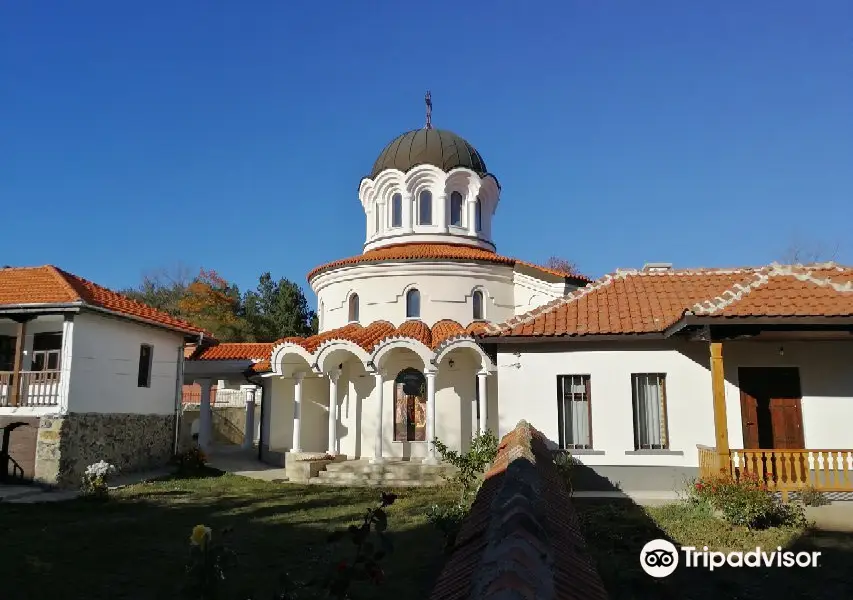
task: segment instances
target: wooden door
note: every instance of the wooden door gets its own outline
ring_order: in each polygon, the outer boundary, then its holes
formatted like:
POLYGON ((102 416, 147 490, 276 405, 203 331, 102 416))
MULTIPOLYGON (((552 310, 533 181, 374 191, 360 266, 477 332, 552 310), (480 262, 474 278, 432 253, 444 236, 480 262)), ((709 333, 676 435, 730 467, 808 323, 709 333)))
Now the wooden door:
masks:
POLYGON ((795 449, 804 447, 801 408, 801 394, 798 367, 741 367, 739 371, 739 384, 741 391, 741 407, 744 445, 744 449, 795 449))
POLYGON ((769 398, 769 411, 771 415, 773 448, 778 449, 804 449, 804 439, 802 427, 801 402, 800 398, 769 398))

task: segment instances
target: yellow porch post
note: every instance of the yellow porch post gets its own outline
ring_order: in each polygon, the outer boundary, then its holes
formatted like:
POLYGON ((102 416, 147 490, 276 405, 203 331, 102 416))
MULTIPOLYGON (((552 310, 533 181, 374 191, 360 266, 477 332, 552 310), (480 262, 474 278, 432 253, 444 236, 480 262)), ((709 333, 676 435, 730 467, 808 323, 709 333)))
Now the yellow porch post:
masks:
POLYGON ((729 447, 725 390, 725 375, 721 342, 710 342, 711 371, 716 447, 720 472, 730 473, 729 447))

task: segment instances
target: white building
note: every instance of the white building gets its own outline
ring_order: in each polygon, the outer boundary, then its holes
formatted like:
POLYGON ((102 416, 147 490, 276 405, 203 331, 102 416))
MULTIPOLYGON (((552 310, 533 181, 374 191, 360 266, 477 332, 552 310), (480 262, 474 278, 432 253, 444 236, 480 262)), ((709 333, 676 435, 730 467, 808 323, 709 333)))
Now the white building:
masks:
POLYGON ((503 436, 523 418, 588 466, 589 485, 620 483, 630 488, 671 489, 705 462, 727 461, 734 466, 756 457, 742 450, 818 449, 832 452, 804 454, 811 463, 848 471, 853 467, 853 369, 853 269, 829 265, 729 269, 677 270, 663 263, 632 271, 619 271, 594 282, 498 255, 491 232, 502 189, 475 148, 453 133, 427 128, 406 133, 388 144, 358 188, 367 223, 363 253, 315 268, 307 277, 319 303, 320 334, 275 342, 269 356, 254 356, 253 370, 265 387, 260 455, 277 463, 287 453, 326 452, 351 458, 436 460, 430 441, 435 435, 452 448, 465 449, 473 433, 487 428, 503 436))
POLYGON ((50 484, 77 485, 86 466, 103 459, 126 471, 165 465, 173 454, 177 411, 180 405, 184 348, 188 341, 199 342, 205 335, 201 329, 57 268, 45 267, 0 269, 0 427, 20 422, 9 434, 12 465, 0 464, 16 475, 50 484))

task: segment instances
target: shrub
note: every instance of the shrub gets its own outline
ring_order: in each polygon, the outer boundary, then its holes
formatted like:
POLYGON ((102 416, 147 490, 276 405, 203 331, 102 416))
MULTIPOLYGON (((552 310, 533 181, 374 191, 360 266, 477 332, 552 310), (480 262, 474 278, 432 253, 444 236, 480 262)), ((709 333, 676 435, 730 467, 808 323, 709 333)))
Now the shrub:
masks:
POLYGON ((105 498, 108 494, 108 481, 113 475, 117 473, 117 468, 113 465, 102 460, 87 467, 82 478, 82 493, 86 496, 97 498, 105 498))
MULTIPOLYGON (((354 581, 361 581, 379 585, 385 580, 381 562, 385 556, 394 550, 387 532, 388 523, 385 509, 395 502, 396 494, 382 492, 378 506, 367 510, 365 516, 359 525, 351 525, 346 529, 332 533, 327 540, 329 544, 348 539, 356 549, 352 557, 328 565, 328 570, 317 578, 307 581, 295 580, 285 573, 279 578, 281 588, 275 596, 275 600, 315 600, 319 598, 334 598, 340 600, 349 598, 354 581)), ((218 600, 224 593, 222 584, 228 573, 236 564, 236 554, 223 544, 213 542, 213 530, 203 525, 197 525, 192 531, 190 538, 190 557, 186 568, 187 579, 185 588, 186 597, 196 600, 218 600)), ((226 536, 229 530, 223 530, 226 536)))
POLYGON ((453 548, 462 525, 469 512, 469 506, 462 504, 454 504, 444 506, 434 505, 427 511, 427 519, 430 524, 443 534, 445 541, 445 552, 449 553, 453 548))
POLYGON ((794 526, 805 524, 804 508, 799 504, 782 504, 767 488, 766 484, 753 473, 745 472, 737 479, 724 475, 702 478, 693 481, 688 490, 688 499, 694 502, 705 503, 720 513, 725 520, 732 524, 758 529, 781 525, 794 526))
MULTIPOLYGON (((186 570, 187 578, 185 590, 187 597, 199 600, 213 600, 220 597, 221 589, 221 582, 226 579, 226 572, 237 563, 235 554, 223 544, 213 542, 213 534, 210 528, 200 524, 194 527, 190 536, 190 552, 186 570)), ((223 536, 228 535, 228 530, 223 530, 223 536)))
POLYGON ((203 450, 198 445, 194 445, 185 451, 178 454, 174 457, 174 461, 178 466, 181 471, 197 471, 203 469, 207 463, 207 457, 203 450))
POLYGON ((554 463, 561 478, 564 482, 570 495, 573 493, 572 477, 575 465, 577 464, 576 460, 569 451, 561 450, 554 453, 554 463))
POLYGON ((800 491, 798 495, 799 500, 806 506, 818 507, 830 504, 830 500, 825 494, 814 487, 810 486, 800 491))
POLYGON ((460 504, 468 505, 479 487, 480 477, 491 462, 495 459, 498 450, 499 440, 491 431, 487 430, 482 434, 478 434, 473 437, 468 451, 464 453, 451 450, 436 437, 432 442, 444 461, 454 466, 458 470, 448 479, 460 488, 460 504))

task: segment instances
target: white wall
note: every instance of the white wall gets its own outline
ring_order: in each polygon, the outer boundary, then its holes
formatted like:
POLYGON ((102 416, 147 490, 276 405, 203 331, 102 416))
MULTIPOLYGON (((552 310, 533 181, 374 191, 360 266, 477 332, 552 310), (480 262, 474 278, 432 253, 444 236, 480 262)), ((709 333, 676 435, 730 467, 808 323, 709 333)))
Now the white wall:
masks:
POLYGON ((183 334, 94 313, 80 313, 74 319, 68 412, 134 413, 139 414, 173 414, 175 410, 177 364, 179 353, 183 353, 183 334), (137 387, 140 347, 143 343, 153 346, 153 360, 150 387, 137 387))
POLYGON ((550 283, 514 271, 512 265, 419 261, 410 263, 362 264, 339 268, 323 273, 312 280, 311 284, 318 297, 318 307, 322 308, 321 331, 346 326, 349 316, 349 297, 356 292, 359 297, 359 322, 365 325, 380 319, 389 321, 398 327, 406 318, 405 293, 413 287, 419 289, 421 300, 421 320, 431 326, 441 319, 453 319, 466 327, 473 319, 472 295, 476 289, 484 293, 484 319, 493 322, 501 322, 562 296, 568 291, 567 285, 550 283))
MULTIPOLYGON (((554 442, 558 442, 557 375, 590 375, 592 407, 592 428, 594 449, 604 454, 577 455, 582 462, 592 465, 643 465, 698 466, 697 444, 715 445, 708 344, 677 342, 653 344, 632 342, 620 344, 578 342, 555 345, 500 347, 498 357, 498 376, 500 387, 498 428, 501 436, 511 430, 523 417, 554 442), (648 455, 625 454, 633 449, 631 373, 665 373, 670 449, 684 454, 648 455)), ((800 370, 804 435, 807 447, 819 449, 853 448, 853 368, 853 342, 808 342, 790 343, 726 342, 723 347, 726 376, 726 394, 729 441, 732 448, 742 447, 743 441, 737 366, 797 366, 800 370), (780 344, 784 347, 784 356, 779 355, 780 344)))
POLYGON ((803 433, 806 447, 814 449, 853 449, 853 342, 824 342, 769 343, 741 342, 724 344, 723 353, 727 383, 726 387, 727 417, 729 428, 729 443, 732 448, 743 448, 743 436, 737 366, 799 367, 802 398, 803 433))

